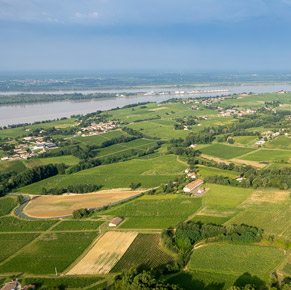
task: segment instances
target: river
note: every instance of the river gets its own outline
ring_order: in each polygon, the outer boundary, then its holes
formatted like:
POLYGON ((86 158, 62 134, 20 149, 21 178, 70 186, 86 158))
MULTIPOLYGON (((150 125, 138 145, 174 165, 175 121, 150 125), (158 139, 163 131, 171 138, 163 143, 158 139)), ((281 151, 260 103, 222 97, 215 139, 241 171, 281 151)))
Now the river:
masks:
MULTIPOLYGON (((0 106, 0 126, 5 126, 13 124, 30 123, 37 121, 50 120, 63 117, 69 117, 74 114, 84 114, 100 110, 107 110, 118 107, 122 107, 126 105, 141 102, 161 102, 173 97, 182 98, 195 97, 216 96, 218 93, 198 93, 200 94, 170 95, 146 95, 140 94, 137 96, 125 97, 103 98, 78 101, 63 101, 40 103, 34 103, 11 105, 4 105, 0 106)), ((148 92, 152 91, 156 93, 166 91, 182 91, 205 90, 226 89, 230 91, 220 95, 248 92, 260 93, 275 92, 282 90, 291 91, 291 85, 282 85, 233 86, 225 87, 203 87, 171 89, 164 88, 144 89, 105 90, 83 91, 68 91, 52 92, 61 94, 66 93, 90 93, 107 92, 116 93, 129 92, 133 93, 144 92, 148 92)), ((0 92, 0 94, 5 95, 12 94, 12 92, 0 92)), ((41 92, 44 93, 53 93, 51 92, 41 92)))

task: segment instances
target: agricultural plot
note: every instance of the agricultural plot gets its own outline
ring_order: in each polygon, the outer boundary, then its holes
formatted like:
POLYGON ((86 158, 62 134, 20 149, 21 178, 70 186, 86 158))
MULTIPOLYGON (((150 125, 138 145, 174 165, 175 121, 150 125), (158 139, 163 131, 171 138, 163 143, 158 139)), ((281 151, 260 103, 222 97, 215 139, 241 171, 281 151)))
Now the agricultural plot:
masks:
POLYGON ((133 124, 129 125, 126 126, 128 127, 137 130, 141 131, 145 134, 153 137, 157 137, 162 139, 181 138, 185 138, 189 133, 189 131, 181 130, 174 130, 174 126, 172 125, 167 125, 159 123, 159 124, 154 122, 154 120, 152 121, 146 121, 133 124))
POLYGON ((69 275, 100 274, 104 274, 109 273, 114 266, 124 254, 137 236, 139 234, 136 232, 124 232, 110 231, 112 232, 107 232, 100 238, 90 250, 67 274, 69 275))
POLYGON ((257 137, 253 136, 237 136, 233 137, 233 138, 235 142, 236 145, 237 143, 242 145, 249 146, 253 145, 258 139, 257 137))
POLYGON ((12 161, 0 161, 0 174, 3 174, 13 172, 19 173, 24 171, 26 170, 26 166, 24 164, 21 160, 14 160, 12 161))
POLYGON ((96 236, 96 233, 92 232, 68 232, 58 233, 47 233, 42 235, 26 247, 17 255, 0 266, 0 273, 15 273, 38 274, 55 274, 55 266, 59 273, 63 271, 87 248, 96 236))
POLYGON ((119 226, 122 228, 148 228, 146 229, 155 228, 162 229, 167 227, 176 225, 179 222, 183 221, 196 212, 202 205, 202 198, 193 198, 175 195, 153 195, 155 196, 146 195, 138 199, 108 210, 103 213, 105 214, 126 217, 126 220, 119 226))
POLYGON ((131 182, 142 184, 141 188, 151 188, 174 179, 176 177, 183 174, 186 165, 178 161, 176 156, 172 155, 164 155, 156 158, 146 159, 136 159, 118 163, 105 165, 100 166, 69 175, 60 175, 52 177, 22 188, 18 190, 19 192, 35 194, 40 194, 43 187, 49 188, 56 187, 66 187, 73 184, 94 184, 103 185, 103 189, 122 188, 128 188, 131 182))
POLYGON ((239 176, 238 172, 231 171, 227 170, 223 170, 218 168, 207 167, 203 166, 199 166, 198 169, 199 175, 203 178, 207 177, 208 176, 218 175, 231 178, 234 178, 239 176))
POLYGON ((15 253, 22 248, 27 244, 33 240, 38 236, 38 234, 32 233, 17 233, 13 234, 0 234, 0 243, 1 247, 0 256, 0 262, 4 261, 7 258, 11 255, 15 253))
POLYGON ((140 266, 146 269, 153 268, 161 267, 166 264, 173 262, 173 258, 162 251, 159 246, 160 240, 160 234, 139 234, 134 240, 125 253, 122 257, 113 268, 110 272, 121 272, 132 267, 136 268, 140 266))
POLYGON ((54 227, 53 227, 52 231, 70 231, 89 230, 96 230, 102 223, 101 221, 89 220, 65 220, 63 221, 62 221, 54 227))
POLYGON ((282 161, 288 161, 291 157, 291 150, 279 150, 263 149, 259 149, 259 150, 241 157, 239 159, 252 161, 263 162, 271 162, 284 160, 282 161))
POLYGON ((202 153, 208 155, 224 159, 231 159, 245 154, 250 152, 254 150, 254 149, 249 148, 232 146, 221 144, 212 144, 211 146, 205 147, 199 150, 202 152, 202 153))
POLYGON ((48 229, 54 224, 57 222, 52 220, 36 221, 31 221, 25 220, 11 216, 6 216, 8 217, 1 217, 0 220, 0 224, 1 232, 33 232, 44 231, 48 229))
POLYGON ((142 139, 137 139, 132 141, 124 143, 117 144, 107 147, 99 149, 92 151, 94 152, 96 157, 107 157, 111 155, 117 156, 120 155, 126 155, 130 156, 132 150, 141 151, 145 150, 149 147, 156 145, 156 142, 152 140, 142 139))
POLYGON ((106 190, 94 193, 84 194, 60 195, 48 195, 40 196, 31 200, 28 204, 23 210, 25 214, 32 217, 45 218, 50 218, 69 215, 73 213, 74 210, 82 208, 97 208, 111 204, 116 202, 136 195, 142 192, 140 191, 133 191, 121 189, 113 190, 106 190))
POLYGON ((229 220, 227 223, 228 224, 238 223, 236 224, 244 223, 258 227, 264 229, 266 234, 274 235, 283 238, 290 238, 289 235, 288 229, 290 225, 291 207, 291 203, 288 191, 260 190, 261 191, 256 191, 248 197, 248 199, 240 205, 241 213, 229 220))
POLYGON ((291 138, 286 136, 279 136, 267 144, 267 148, 268 147, 276 149, 291 149, 291 138))
MULTIPOLYGON (((195 289, 200 290, 206 289, 211 290, 216 290, 229 289, 234 284, 240 286, 244 286, 245 284, 239 285, 241 284, 236 282, 237 278, 235 275, 207 272, 201 271, 187 271, 181 272, 173 276, 167 280, 168 283, 178 285, 185 290, 191 290, 195 289)), ((249 281, 251 280, 246 280, 249 281)))
POLYGON ((207 216, 207 220, 214 222, 218 219, 225 222, 225 218, 228 219, 232 217, 237 214, 241 210, 237 207, 252 193, 253 189, 249 189, 234 187, 220 185, 208 184, 206 186, 210 188, 210 190, 206 192, 203 198, 203 208, 193 217, 195 220, 204 219, 203 216, 207 216), (210 218, 213 217, 213 220, 210 218))
POLYGON ((12 210, 18 204, 17 199, 17 197, 13 196, 5 196, 0 198, 0 216, 3 216, 9 214, 12 210))
POLYGON ((234 275, 238 278, 248 272, 251 276, 256 276, 264 281, 268 279, 270 274, 284 257, 284 251, 278 248, 261 246, 251 245, 220 244, 219 244, 207 245, 194 250, 188 265, 190 271, 200 271, 210 273, 215 273, 229 275, 234 275))
POLYGON ((122 136, 123 135, 128 136, 128 134, 119 130, 115 130, 117 131, 114 131, 97 135, 90 136, 84 137, 78 137, 73 140, 75 140, 80 142, 80 144, 87 145, 100 145, 105 141, 118 137, 122 136))
POLYGON ((71 155, 65 155, 63 156, 51 157, 35 159, 29 160, 25 162, 28 168, 29 166, 30 168, 35 166, 51 164, 63 163, 70 166, 76 164, 81 160, 76 157, 71 155))

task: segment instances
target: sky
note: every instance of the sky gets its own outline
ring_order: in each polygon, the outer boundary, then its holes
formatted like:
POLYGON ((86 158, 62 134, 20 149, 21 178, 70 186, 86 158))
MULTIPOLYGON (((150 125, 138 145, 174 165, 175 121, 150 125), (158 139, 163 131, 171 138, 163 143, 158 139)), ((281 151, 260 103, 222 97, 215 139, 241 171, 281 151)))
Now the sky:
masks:
POLYGON ((223 71, 291 71, 291 0, 0 0, 0 71, 47 70, 73 70, 112 71, 181 71, 200 72, 223 71))

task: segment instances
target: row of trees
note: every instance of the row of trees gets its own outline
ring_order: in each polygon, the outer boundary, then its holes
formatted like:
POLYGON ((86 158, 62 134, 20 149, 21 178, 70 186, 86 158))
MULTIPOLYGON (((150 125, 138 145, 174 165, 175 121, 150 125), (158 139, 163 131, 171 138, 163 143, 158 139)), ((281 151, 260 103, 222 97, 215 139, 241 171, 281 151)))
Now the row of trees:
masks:
POLYGON ((68 187, 64 188, 52 188, 48 189, 46 188, 42 188, 42 194, 45 195, 60 195, 64 193, 87 193, 97 191, 102 187, 101 185, 87 184, 76 184, 74 185, 69 185, 68 187))

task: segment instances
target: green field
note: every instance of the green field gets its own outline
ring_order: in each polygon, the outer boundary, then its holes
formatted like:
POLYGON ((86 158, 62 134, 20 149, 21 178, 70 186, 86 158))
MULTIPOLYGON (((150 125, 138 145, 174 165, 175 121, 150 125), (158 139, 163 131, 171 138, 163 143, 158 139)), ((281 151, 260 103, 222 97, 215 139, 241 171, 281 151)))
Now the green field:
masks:
POLYGON ((291 207, 291 203, 289 195, 289 192, 281 193, 283 192, 268 190, 255 191, 241 206, 241 212, 236 216, 226 223, 229 224, 238 223, 236 224, 244 223, 262 228, 263 228, 266 234, 271 234, 277 236, 282 236, 290 240, 291 237, 288 237, 288 229, 290 225, 291 207))
POLYGON ((24 164, 21 160, 14 160, 12 161, 0 161, 0 174, 8 173, 10 172, 14 172, 19 173, 24 171, 25 169, 26 171, 26 166, 24 164))
POLYGON ((233 178, 233 179, 239 176, 239 173, 237 172, 227 170, 223 170, 218 168, 207 167, 203 166, 199 166, 198 169, 198 171, 202 178, 204 178, 208 176, 218 175, 226 177, 233 178))
POLYGON ((259 149, 259 150, 241 157, 239 159, 252 161, 265 162, 279 161, 283 160, 284 161, 288 161, 291 157, 291 150, 279 150, 263 149, 259 149))
POLYGON ((273 140, 274 141, 269 142, 268 147, 276 149, 291 149, 291 138, 286 136, 278 136, 278 137, 273 140))
POLYGON ((242 188, 219 185, 210 184, 206 184, 205 187, 211 190, 207 191, 203 197, 203 207, 200 211, 198 216, 192 217, 195 219, 201 219, 200 215, 208 216, 207 218, 209 222, 216 223, 217 217, 221 221, 226 221, 225 218, 228 219, 237 214, 240 210, 238 207, 251 193, 254 190, 250 189, 246 189, 242 188), (213 217, 213 220, 210 218, 213 217))
POLYGON ((39 274, 55 274, 55 266, 59 272, 64 271, 90 244, 96 236, 96 233, 92 232, 67 232, 59 233, 49 233, 41 235, 40 237, 26 247, 18 254, 16 256, 0 266, 0 273, 16 273, 39 274))
POLYGON ((3 216, 9 214, 14 207, 16 207, 17 203, 17 197, 13 196, 3 196, 5 197, 0 197, 0 216, 3 216))
POLYGON ((96 145, 100 146, 103 142, 114 138, 119 137, 123 135, 128 136, 128 134, 119 130, 117 130, 115 131, 102 134, 84 137, 78 137, 73 139, 77 141, 81 144, 86 145, 96 145))
POLYGON ((33 240, 38 236, 38 234, 32 233, 25 233, 5 234, 1 233, 0 236, 0 243, 1 247, 0 256, 0 262, 4 261, 7 258, 11 255, 15 253, 22 248, 27 244, 33 240))
POLYGON ((256 136, 237 136, 233 137, 233 138, 235 142, 236 145, 237 143, 243 145, 250 146, 254 144, 258 139, 256 136))
POLYGON ((194 250, 188 265, 189 271, 196 271, 235 276, 237 279, 247 273, 252 276, 255 276, 265 282, 268 280, 270 274, 279 263, 284 256, 284 251, 278 248, 261 246, 249 245, 221 244, 217 244, 213 245, 207 245, 196 250, 194 250))
POLYGON ((173 258, 162 251, 159 246, 160 238, 160 234, 139 234, 135 239, 126 252, 118 262, 113 268, 110 272, 121 272, 132 267, 136 268, 140 266, 145 269, 161 267, 166 264, 173 262, 173 258))
POLYGON ((254 149, 249 148, 232 146, 221 144, 212 144, 211 146, 205 147, 199 150, 202 152, 202 153, 208 155, 224 159, 231 159, 245 154, 250 152, 254 150, 254 149))
POLYGON ((71 155, 65 155, 63 156, 51 157, 43 158, 33 159, 26 161, 25 162, 27 166, 28 167, 30 168, 34 166, 37 166, 51 164, 63 163, 70 166, 76 164, 81 160, 71 155))
POLYGON ((70 231, 89 230, 95 230, 103 223, 99 221, 79 220, 64 220, 59 223, 54 227, 53 227, 52 231, 65 231, 70 230, 70 231))
POLYGON ((104 165, 69 175, 61 175, 55 176, 33 184, 20 189, 19 192, 37 194, 41 193, 43 187, 51 188, 54 187, 66 187, 72 184, 95 184, 102 185, 104 189, 109 188, 128 188, 131 182, 142 184, 142 188, 151 188, 167 182, 182 174, 185 168, 184 164, 178 161, 176 156, 172 155, 165 155, 151 159, 138 159, 106 165, 104 165))
POLYGON ((202 205, 202 198, 193 198, 175 195, 158 195, 150 196, 146 195, 133 201, 106 211, 104 213, 109 215, 126 217, 126 220, 119 226, 122 228, 158 228, 162 229, 176 224, 181 221, 183 221, 196 212, 202 205))
POLYGON ((12 216, 8 216, 6 217, 1 217, 0 220, 0 226, 1 232, 31 232, 44 231, 48 229, 54 224, 57 222, 54 220, 33 221, 26 220, 18 218, 12 216))

